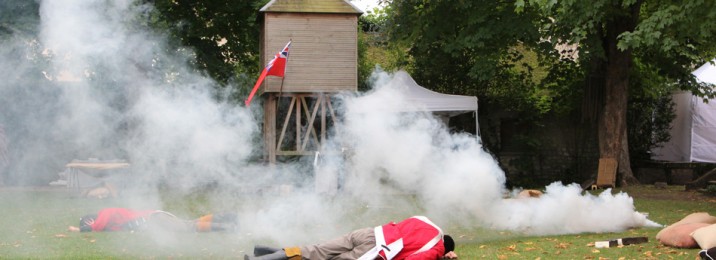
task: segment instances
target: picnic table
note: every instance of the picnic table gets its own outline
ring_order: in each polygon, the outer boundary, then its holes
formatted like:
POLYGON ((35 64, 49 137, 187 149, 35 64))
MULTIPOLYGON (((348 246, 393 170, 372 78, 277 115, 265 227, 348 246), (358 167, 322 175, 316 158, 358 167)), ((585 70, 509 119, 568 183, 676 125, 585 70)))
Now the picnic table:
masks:
POLYGON ((126 168, 130 166, 130 164, 123 160, 111 160, 103 161, 90 159, 92 160, 75 160, 65 165, 68 170, 67 183, 68 190, 75 192, 79 192, 81 189, 79 174, 81 172, 96 178, 103 178, 114 174, 118 171, 109 171, 112 170, 126 168))

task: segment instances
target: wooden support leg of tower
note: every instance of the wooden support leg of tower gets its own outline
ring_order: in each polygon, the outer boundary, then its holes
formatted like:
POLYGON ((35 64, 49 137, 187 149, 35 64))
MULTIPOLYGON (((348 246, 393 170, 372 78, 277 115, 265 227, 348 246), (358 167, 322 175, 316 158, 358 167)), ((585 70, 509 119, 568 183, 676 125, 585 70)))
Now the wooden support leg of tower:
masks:
MULTIPOLYGON (((301 103, 303 107, 303 111, 307 119, 307 126, 306 132, 303 136, 303 140, 301 143, 299 151, 304 151, 311 140, 311 136, 313 136, 313 140, 315 140, 319 145, 323 143, 316 132, 316 130, 314 127, 314 122, 316 118, 317 113, 322 104, 321 99, 322 95, 316 96, 316 102, 311 109, 306 101, 307 97, 301 97, 301 103)), ((325 129, 323 124, 321 130, 325 129)))
POLYGON ((301 156, 312 155, 321 150, 327 138, 328 124, 327 119, 330 115, 331 120, 335 120, 336 116, 330 101, 330 96, 322 93, 318 94, 312 93, 269 93, 270 100, 267 100, 265 109, 264 130, 263 130, 269 163, 276 163, 278 156, 301 156))
POLYGON ((301 135, 302 137, 301 126, 302 119, 301 116, 301 103, 300 99, 304 98, 298 95, 294 97, 295 101, 294 103, 296 107, 295 108, 295 135, 296 133, 295 140, 295 151, 297 152, 301 150, 300 145, 301 135))
POLYGON ((322 94, 320 94, 319 99, 321 111, 321 122, 320 126, 321 126, 320 134, 321 132, 320 141, 321 144, 325 144, 326 140, 326 130, 327 132, 326 123, 326 104, 328 103, 326 100, 326 95, 322 94))
POLYGON ((267 149, 267 161, 272 164, 276 163, 277 152, 276 149, 276 128, 277 106, 277 102, 279 97, 276 94, 272 93, 267 95, 267 99, 264 103, 264 120, 263 133, 265 145, 265 149, 267 149))
POLYGON ((295 97, 291 97, 290 105, 288 106, 288 110, 285 118, 282 125, 282 129, 279 136, 278 140, 275 144, 274 148, 277 154, 281 149, 282 145, 287 132, 292 113, 296 99, 295 97))

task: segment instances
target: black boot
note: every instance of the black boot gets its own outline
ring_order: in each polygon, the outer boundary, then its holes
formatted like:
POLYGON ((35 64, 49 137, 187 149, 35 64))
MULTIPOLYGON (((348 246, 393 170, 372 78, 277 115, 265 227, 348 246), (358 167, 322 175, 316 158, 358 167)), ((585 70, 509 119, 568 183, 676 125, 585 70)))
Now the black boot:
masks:
POLYGON ((699 252, 699 256, 700 256, 702 260, 712 260, 716 259, 716 247, 715 247, 708 249, 704 249, 699 252))
POLYGON ((254 256, 261 256, 273 253, 278 251, 282 251, 282 249, 281 248, 277 248, 259 245, 256 245, 254 248, 254 253, 253 251, 254 256))
POLYGON ((253 257, 246 255, 245 255, 244 259, 247 260, 287 260, 288 258, 283 250, 280 250, 266 255, 253 257))

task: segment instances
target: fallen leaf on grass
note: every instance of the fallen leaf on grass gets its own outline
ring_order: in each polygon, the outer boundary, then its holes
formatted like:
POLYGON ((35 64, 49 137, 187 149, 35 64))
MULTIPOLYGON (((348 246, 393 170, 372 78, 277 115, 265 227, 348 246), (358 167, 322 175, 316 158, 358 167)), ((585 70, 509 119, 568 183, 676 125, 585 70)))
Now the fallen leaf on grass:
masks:
POLYGON ((590 247, 594 247, 595 245, 595 243, 593 242, 591 242, 586 245, 586 246, 590 247))
POLYGON ((600 253, 600 250, 596 249, 594 249, 593 248, 592 253, 600 253))
POLYGON ((508 256, 504 255, 498 255, 498 259, 500 260, 504 260, 509 259, 508 256))
POLYGON ((643 254, 648 257, 653 257, 653 255, 652 251, 646 251, 648 252, 644 252, 643 254))
POLYGON ((91 243, 95 243, 97 241, 94 239, 88 241, 91 243))
POLYGON ((507 247, 504 249, 511 251, 516 251, 516 245, 511 245, 507 247))
POLYGON ((557 243, 559 244, 555 245, 555 248, 567 249, 569 247, 569 243, 565 243, 563 242, 561 243, 557 243))
POLYGON ((63 238, 68 236, 65 234, 55 234, 55 237, 59 238, 63 238))
POLYGON ((486 248, 488 246, 484 245, 480 245, 479 248, 482 249, 486 248))

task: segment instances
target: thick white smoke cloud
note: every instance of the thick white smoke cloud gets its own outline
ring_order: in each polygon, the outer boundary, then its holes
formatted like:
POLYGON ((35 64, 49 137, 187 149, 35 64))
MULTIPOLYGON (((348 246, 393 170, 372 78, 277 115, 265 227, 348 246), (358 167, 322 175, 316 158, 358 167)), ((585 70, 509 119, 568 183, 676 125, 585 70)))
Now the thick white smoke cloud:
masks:
POLYGON ((508 194, 515 194, 505 189, 505 175, 491 155, 483 150, 480 141, 472 136, 461 134, 450 134, 440 120, 428 113, 416 112, 385 113, 388 111, 411 111, 420 109, 407 102, 401 91, 404 74, 400 72, 394 75, 378 72, 375 76, 375 89, 364 96, 346 98, 346 124, 339 126, 342 134, 337 140, 344 145, 353 149, 346 165, 350 166, 346 188, 356 193, 393 191, 415 194, 429 215, 445 222, 457 222, 466 225, 478 225, 499 229, 514 230, 531 234, 562 234, 588 232, 607 232, 623 230, 632 227, 659 226, 647 219, 645 215, 635 211, 632 199, 624 193, 613 195, 607 191, 598 196, 583 193, 578 184, 565 185, 554 183, 546 187, 545 195, 539 198, 515 199, 508 194), (596 212, 613 212, 606 217, 596 212))
MULTIPOLYGON (((21 91, 24 86, 18 79, 0 86, 0 93, 15 95, 25 101, 0 104, 7 115, 5 125, 10 137, 47 135, 51 137, 33 139, 15 147, 14 169, 32 169, 33 164, 46 163, 61 166, 70 160, 93 157, 127 159, 140 183, 149 186, 163 180, 187 189, 210 183, 222 183, 230 189, 247 188, 269 195, 241 207, 242 232, 260 240, 269 240, 281 243, 307 243, 337 235, 355 228, 377 225, 384 221, 399 221, 388 217, 423 214, 433 218, 438 224, 457 223, 464 226, 479 226, 520 231, 532 234, 555 234, 617 231, 632 227, 656 225, 634 210, 632 199, 625 194, 583 195, 576 185, 551 184, 543 197, 521 200, 504 198, 511 192, 505 187, 505 175, 492 156, 483 150, 480 141, 470 134, 451 134, 440 120, 428 112, 395 112, 421 110, 402 96, 400 81, 395 81, 392 74, 378 71, 374 75, 374 90, 361 95, 346 95, 341 99, 343 122, 336 124, 336 133, 326 146, 327 150, 342 151, 337 155, 328 153, 321 157, 316 173, 330 183, 330 187, 310 185, 313 174, 313 158, 275 166, 249 163, 261 150, 256 141, 260 125, 248 109, 214 98, 216 82, 184 66, 192 57, 167 52, 163 38, 142 29, 135 21, 152 7, 139 5, 129 0, 113 1, 42 1, 40 45, 47 49, 49 63, 44 70, 49 85, 33 94, 21 91), (593 212, 613 212, 607 217, 593 212), (16 120, 33 116, 38 120, 16 120), (30 104, 44 104, 34 110, 30 104)), ((143 196, 135 201, 140 208, 161 207, 161 200, 155 196, 143 196)), ((22 61, 13 71, 32 66, 22 61)), ((231 196, 219 196, 213 200, 232 200, 231 196)), ((2 67, 9 70, 11 66, 3 62, 2 67)))
POLYGON ((69 138, 83 145, 82 150, 93 151, 104 149, 99 146, 116 140, 111 146, 122 151, 123 158, 132 161, 134 171, 142 172, 144 179, 167 178, 173 183, 188 186, 214 181, 231 180, 235 168, 244 164, 252 151, 252 139, 259 128, 248 111, 226 103, 217 102, 211 95, 217 83, 185 67, 191 57, 167 52, 162 39, 143 30, 137 22, 152 7, 139 5, 133 1, 74 1, 68 2, 44 1, 41 10, 41 40, 55 56, 51 63, 54 71, 64 71, 78 78, 71 86, 62 88, 61 101, 64 110, 56 124, 60 138, 69 138), (88 79, 86 73, 97 73, 96 78, 88 79))
POLYGON ((376 89, 365 96, 346 99, 346 124, 339 127, 343 136, 336 139, 352 148, 349 164, 349 180, 346 184, 347 188, 357 191, 370 191, 388 187, 398 191, 416 193, 425 201, 429 209, 435 209, 431 214, 440 214, 441 210, 450 209, 458 211, 447 213, 453 215, 461 211, 483 211, 482 206, 473 202, 486 201, 493 201, 501 197, 504 190, 505 176, 491 156, 484 151, 477 138, 463 134, 450 134, 443 123, 437 118, 426 112, 410 112, 386 113, 386 111, 412 111, 420 109, 408 103, 402 93, 406 86, 399 85, 402 81, 394 79, 388 74, 379 71, 376 75, 376 89))
POLYGON ((658 223, 648 220, 645 214, 635 211, 632 198, 624 193, 611 194, 611 190, 606 190, 597 196, 582 193, 582 188, 578 184, 564 185, 555 182, 546 187, 544 195, 538 198, 516 199, 505 200, 493 208, 494 212, 486 221, 494 228, 520 231, 530 234, 571 234, 589 232, 617 232, 636 227, 660 227, 658 223), (601 214, 608 211, 608 214, 601 214))

